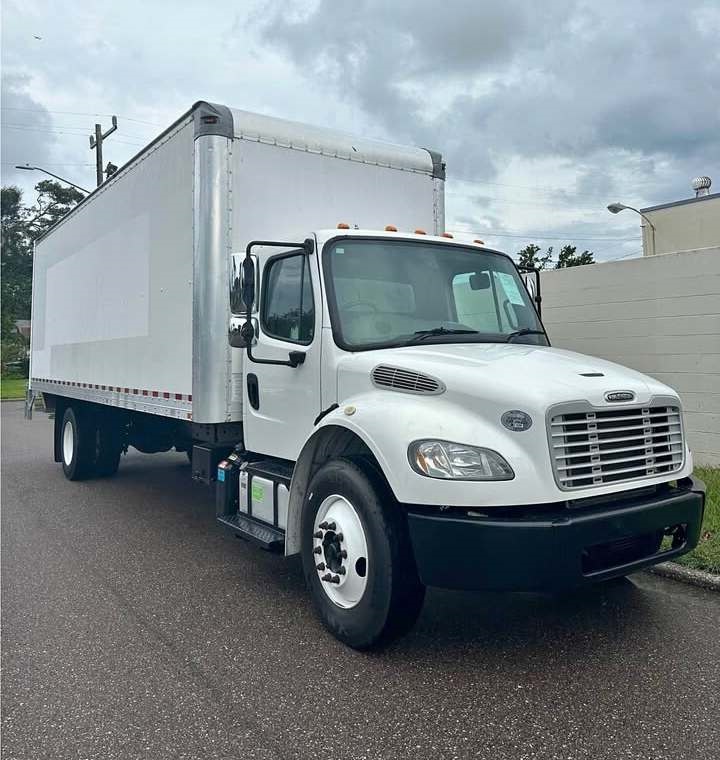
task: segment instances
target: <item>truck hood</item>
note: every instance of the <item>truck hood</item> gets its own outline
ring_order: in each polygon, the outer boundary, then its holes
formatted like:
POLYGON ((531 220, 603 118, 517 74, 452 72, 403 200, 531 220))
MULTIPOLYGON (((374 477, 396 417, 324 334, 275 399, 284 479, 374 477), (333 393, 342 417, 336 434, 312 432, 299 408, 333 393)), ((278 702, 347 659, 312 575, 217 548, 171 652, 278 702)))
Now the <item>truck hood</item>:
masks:
POLYGON ((608 361, 557 348, 516 344, 467 343, 463 344, 438 344, 367 351, 347 356, 340 360, 338 368, 338 402, 372 388, 371 372, 380 364, 425 374, 439 380, 446 386, 449 397, 463 396, 468 403, 473 398, 479 402, 488 401, 523 408, 530 406, 543 411, 554 403, 584 399, 596 406, 606 406, 605 392, 630 391, 636 395, 633 403, 647 403, 654 395, 677 396, 670 388, 639 372, 608 361))

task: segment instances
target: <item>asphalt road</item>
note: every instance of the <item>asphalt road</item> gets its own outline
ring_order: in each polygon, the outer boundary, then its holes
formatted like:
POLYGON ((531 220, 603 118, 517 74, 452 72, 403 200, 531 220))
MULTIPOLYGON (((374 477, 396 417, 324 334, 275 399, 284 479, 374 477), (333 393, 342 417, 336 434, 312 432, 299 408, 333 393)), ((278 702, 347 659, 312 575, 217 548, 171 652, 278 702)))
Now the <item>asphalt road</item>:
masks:
POLYGON ((125 456, 116 479, 70 484, 51 460, 51 424, 42 412, 26 424, 20 403, 2 403, 2 758, 153 758, 327 759, 364 758, 563 758, 718 758, 720 754, 720 595, 642 574, 588 591, 564 596, 476 594, 431 591, 418 625, 410 635, 378 655, 350 651, 324 632, 309 607, 298 562, 261 552, 215 526, 212 492, 192 482, 184 454, 125 456))

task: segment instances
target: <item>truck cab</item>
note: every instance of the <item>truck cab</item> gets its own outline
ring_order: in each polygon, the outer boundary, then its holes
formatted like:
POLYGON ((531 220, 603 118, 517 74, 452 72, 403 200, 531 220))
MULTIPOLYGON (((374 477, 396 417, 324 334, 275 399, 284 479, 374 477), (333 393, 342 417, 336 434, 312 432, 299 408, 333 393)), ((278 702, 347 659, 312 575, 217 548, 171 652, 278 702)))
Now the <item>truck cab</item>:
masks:
POLYGON ((688 551, 697 543, 704 505, 703 485, 692 479, 692 457, 684 439, 681 401, 672 389, 631 369, 550 346, 534 299, 511 258, 477 242, 458 242, 449 235, 352 229, 341 223, 337 229, 315 231, 297 244, 263 241, 248 244, 233 302, 246 305, 231 327, 230 344, 244 352, 244 450, 219 464, 220 514, 232 528, 263 514, 280 531, 286 554, 301 553, 309 588, 322 618, 335 635, 357 647, 371 646, 415 621, 426 585, 468 589, 546 591, 574 587, 619 576, 688 551), (224 485, 237 477, 237 490, 224 485), (287 462, 281 475, 271 471, 287 462))

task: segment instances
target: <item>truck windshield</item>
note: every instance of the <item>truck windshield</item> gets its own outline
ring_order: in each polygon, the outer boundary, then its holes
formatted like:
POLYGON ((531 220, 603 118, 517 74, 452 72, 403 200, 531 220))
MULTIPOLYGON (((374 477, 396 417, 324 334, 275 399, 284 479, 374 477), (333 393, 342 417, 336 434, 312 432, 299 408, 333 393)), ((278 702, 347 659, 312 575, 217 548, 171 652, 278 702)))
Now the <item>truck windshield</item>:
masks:
POLYGON ((459 342, 512 342, 548 345, 548 341, 525 288, 512 262, 504 255, 489 251, 444 244, 381 239, 345 238, 331 243, 324 252, 324 267, 335 340, 343 349, 354 350, 417 344, 459 342))

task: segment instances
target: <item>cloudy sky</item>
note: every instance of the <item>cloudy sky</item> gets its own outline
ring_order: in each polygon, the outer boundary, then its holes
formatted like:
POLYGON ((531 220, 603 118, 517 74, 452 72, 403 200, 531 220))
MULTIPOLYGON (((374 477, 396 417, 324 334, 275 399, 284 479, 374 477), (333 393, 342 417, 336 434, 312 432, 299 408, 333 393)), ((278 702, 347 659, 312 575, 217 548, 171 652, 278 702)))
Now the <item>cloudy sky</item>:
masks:
POLYGON ((151 0, 136 2, 4 0, 2 17, 2 182, 20 184, 29 194, 40 175, 14 170, 15 163, 38 164, 87 188, 94 185, 94 158, 87 141, 96 120, 106 128, 116 113, 120 129, 107 140, 104 158, 120 165, 198 99, 441 150, 448 163, 447 228, 470 231, 499 248, 514 252, 530 241, 558 248, 567 241, 595 251, 598 260, 633 256, 641 252, 638 217, 629 212, 612 217, 604 207, 615 199, 639 207, 691 196, 690 178, 708 173, 720 189, 720 9, 717 0, 590 1, 566 0, 357 0, 204 2, 151 0))

